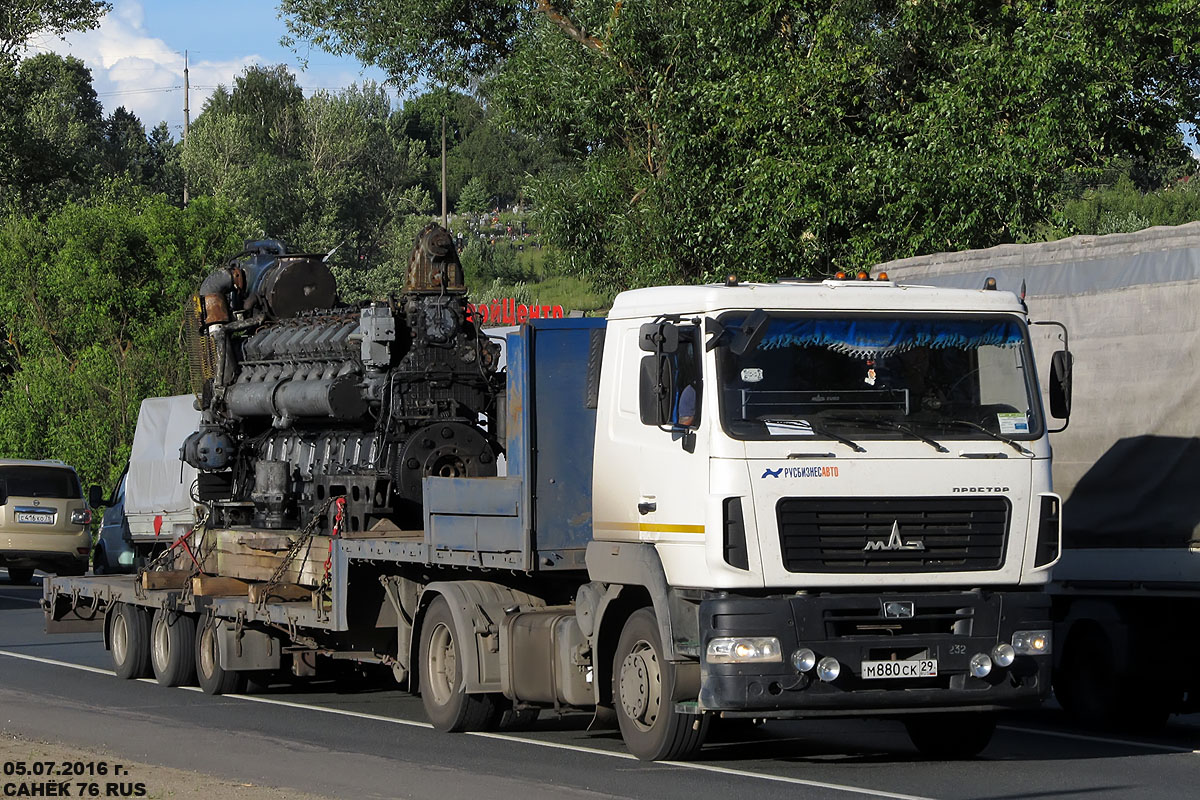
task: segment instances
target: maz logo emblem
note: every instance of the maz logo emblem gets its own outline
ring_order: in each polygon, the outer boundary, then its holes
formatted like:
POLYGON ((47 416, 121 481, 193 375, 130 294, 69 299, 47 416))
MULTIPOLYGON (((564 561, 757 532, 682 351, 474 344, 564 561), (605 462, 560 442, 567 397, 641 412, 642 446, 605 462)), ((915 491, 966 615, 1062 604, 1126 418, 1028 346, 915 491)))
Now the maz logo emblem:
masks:
POLYGON ((894 521, 890 536, 885 540, 869 540, 863 548, 863 552, 878 551, 923 551, 927 548, 921 540, 902 541, 898 525, 898 521, 894 521))

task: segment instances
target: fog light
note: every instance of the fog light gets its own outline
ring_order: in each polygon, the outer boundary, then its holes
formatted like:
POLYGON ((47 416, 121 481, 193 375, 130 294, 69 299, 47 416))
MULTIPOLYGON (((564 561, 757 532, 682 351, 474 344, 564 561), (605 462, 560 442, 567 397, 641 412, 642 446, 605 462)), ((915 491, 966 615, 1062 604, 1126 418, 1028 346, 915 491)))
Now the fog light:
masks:
POLYGON ((978 678, 986 677, 991 672, 992 666, 992 659, 985 653, 976 653, 970 660, 969 664, 972 675, 978 678))
POLYGON ((799 672, 806 673, 812 670, 816 664, 817 658, 815 652, 808 648, 803 648, 796 651, 792 654, 792 663, 799 672))
POLYGON ((1051 630, 1031 630, 1029 631, 1016 631, 1012 637, 1012 645, 1017 655, 1043 655, 1051 652, 1051 630))
POLYGON ((707 648, 706 657, 709 663, 782 662, 781 645, 776 637, 749 637, 745 638, 721 637, 710 641, 707 648))
POLYGON ((841 666, 837 659, 830 657, 823 657, 817 665, 817 674, 821 681, 826 682, 831 682, 837 679, 840 674, 841 666))
POLYGON ((1014 662, 1016 655, 1016 651, 1011 645, 1004 643, 999 643, 991 650, 991 657, 994 663, 1001 667, 1008 667, 1014 662))

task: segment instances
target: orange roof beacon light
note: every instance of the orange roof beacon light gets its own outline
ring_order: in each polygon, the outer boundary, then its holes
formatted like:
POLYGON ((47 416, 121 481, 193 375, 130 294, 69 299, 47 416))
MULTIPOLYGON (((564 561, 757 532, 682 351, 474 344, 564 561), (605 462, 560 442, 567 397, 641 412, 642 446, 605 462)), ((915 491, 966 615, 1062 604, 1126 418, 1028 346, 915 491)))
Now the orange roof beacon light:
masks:
POLYGON ((869 280, 869 274, 864 270, 859 270, 856 276, 856 280, 869 280))
POLYGON ((889 280, 887 272, 880 272, 876 279, 879 281, 887 281, 889 280))
POLYGON ((990 276, 985 279, 983 289, 992 291, 997 290, 997 280, 993 277, 990 276))
POLYGON ((729 274, 726 279, 725 284, 726 286, 731 287, 738 286, 738 277, 734 274, 729 274))
POLYGON ((835 273, 834 279, 839 280, 844 280, 847 278, 847 274, 844 271, 840 270, 835 273))

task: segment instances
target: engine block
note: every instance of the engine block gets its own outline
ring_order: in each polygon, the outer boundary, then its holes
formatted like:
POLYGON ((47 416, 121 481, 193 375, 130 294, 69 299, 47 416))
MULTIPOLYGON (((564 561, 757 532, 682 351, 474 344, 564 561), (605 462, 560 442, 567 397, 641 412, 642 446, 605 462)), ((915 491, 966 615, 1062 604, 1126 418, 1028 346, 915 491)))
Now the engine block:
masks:
POLYGON ((344 529, 364 531, 383 520, 402 528, 421 526, 421 484, 425 476, 466 477, 494 475, 502 445, 497 436, 497 399, 504 389, 497 368, 499 349, 468 319, 462 273, 451 239, 444 229, 430 224, 416 239, 404 289, 400 296, 352 307, 338 302, 332 274, 318 257, 289 255, 278 242, 255 242, 204 281, 193 305, 191 351, 204 354, 205 373, 192 377, 201 390, 202 425, 184 444, 184 458, 201 472, 199 498, 212 504, 217 524, 277 528, 297 527, 327 514, 331 499, 344 498, 344 529))

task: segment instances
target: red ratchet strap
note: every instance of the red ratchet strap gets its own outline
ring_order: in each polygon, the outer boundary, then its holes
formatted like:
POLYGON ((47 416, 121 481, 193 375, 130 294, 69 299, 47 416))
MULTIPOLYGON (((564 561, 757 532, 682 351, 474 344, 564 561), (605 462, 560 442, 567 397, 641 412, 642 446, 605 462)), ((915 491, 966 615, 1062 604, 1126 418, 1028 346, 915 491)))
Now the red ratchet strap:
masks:
POLYGON ((339 497, 334 500, 335 513, 330 538, 328 554, 324 564, 324 575, 327 579, 331 573, 333 539, 339 536, 341 523, 344 515, 345 497, 339 497))
POLYGON ((190 529, 173 543, 168 549, 169 551, 181 546, 201 574, 206 574, 196 558, 187 541, 194 531, 194 529, 190 529))

